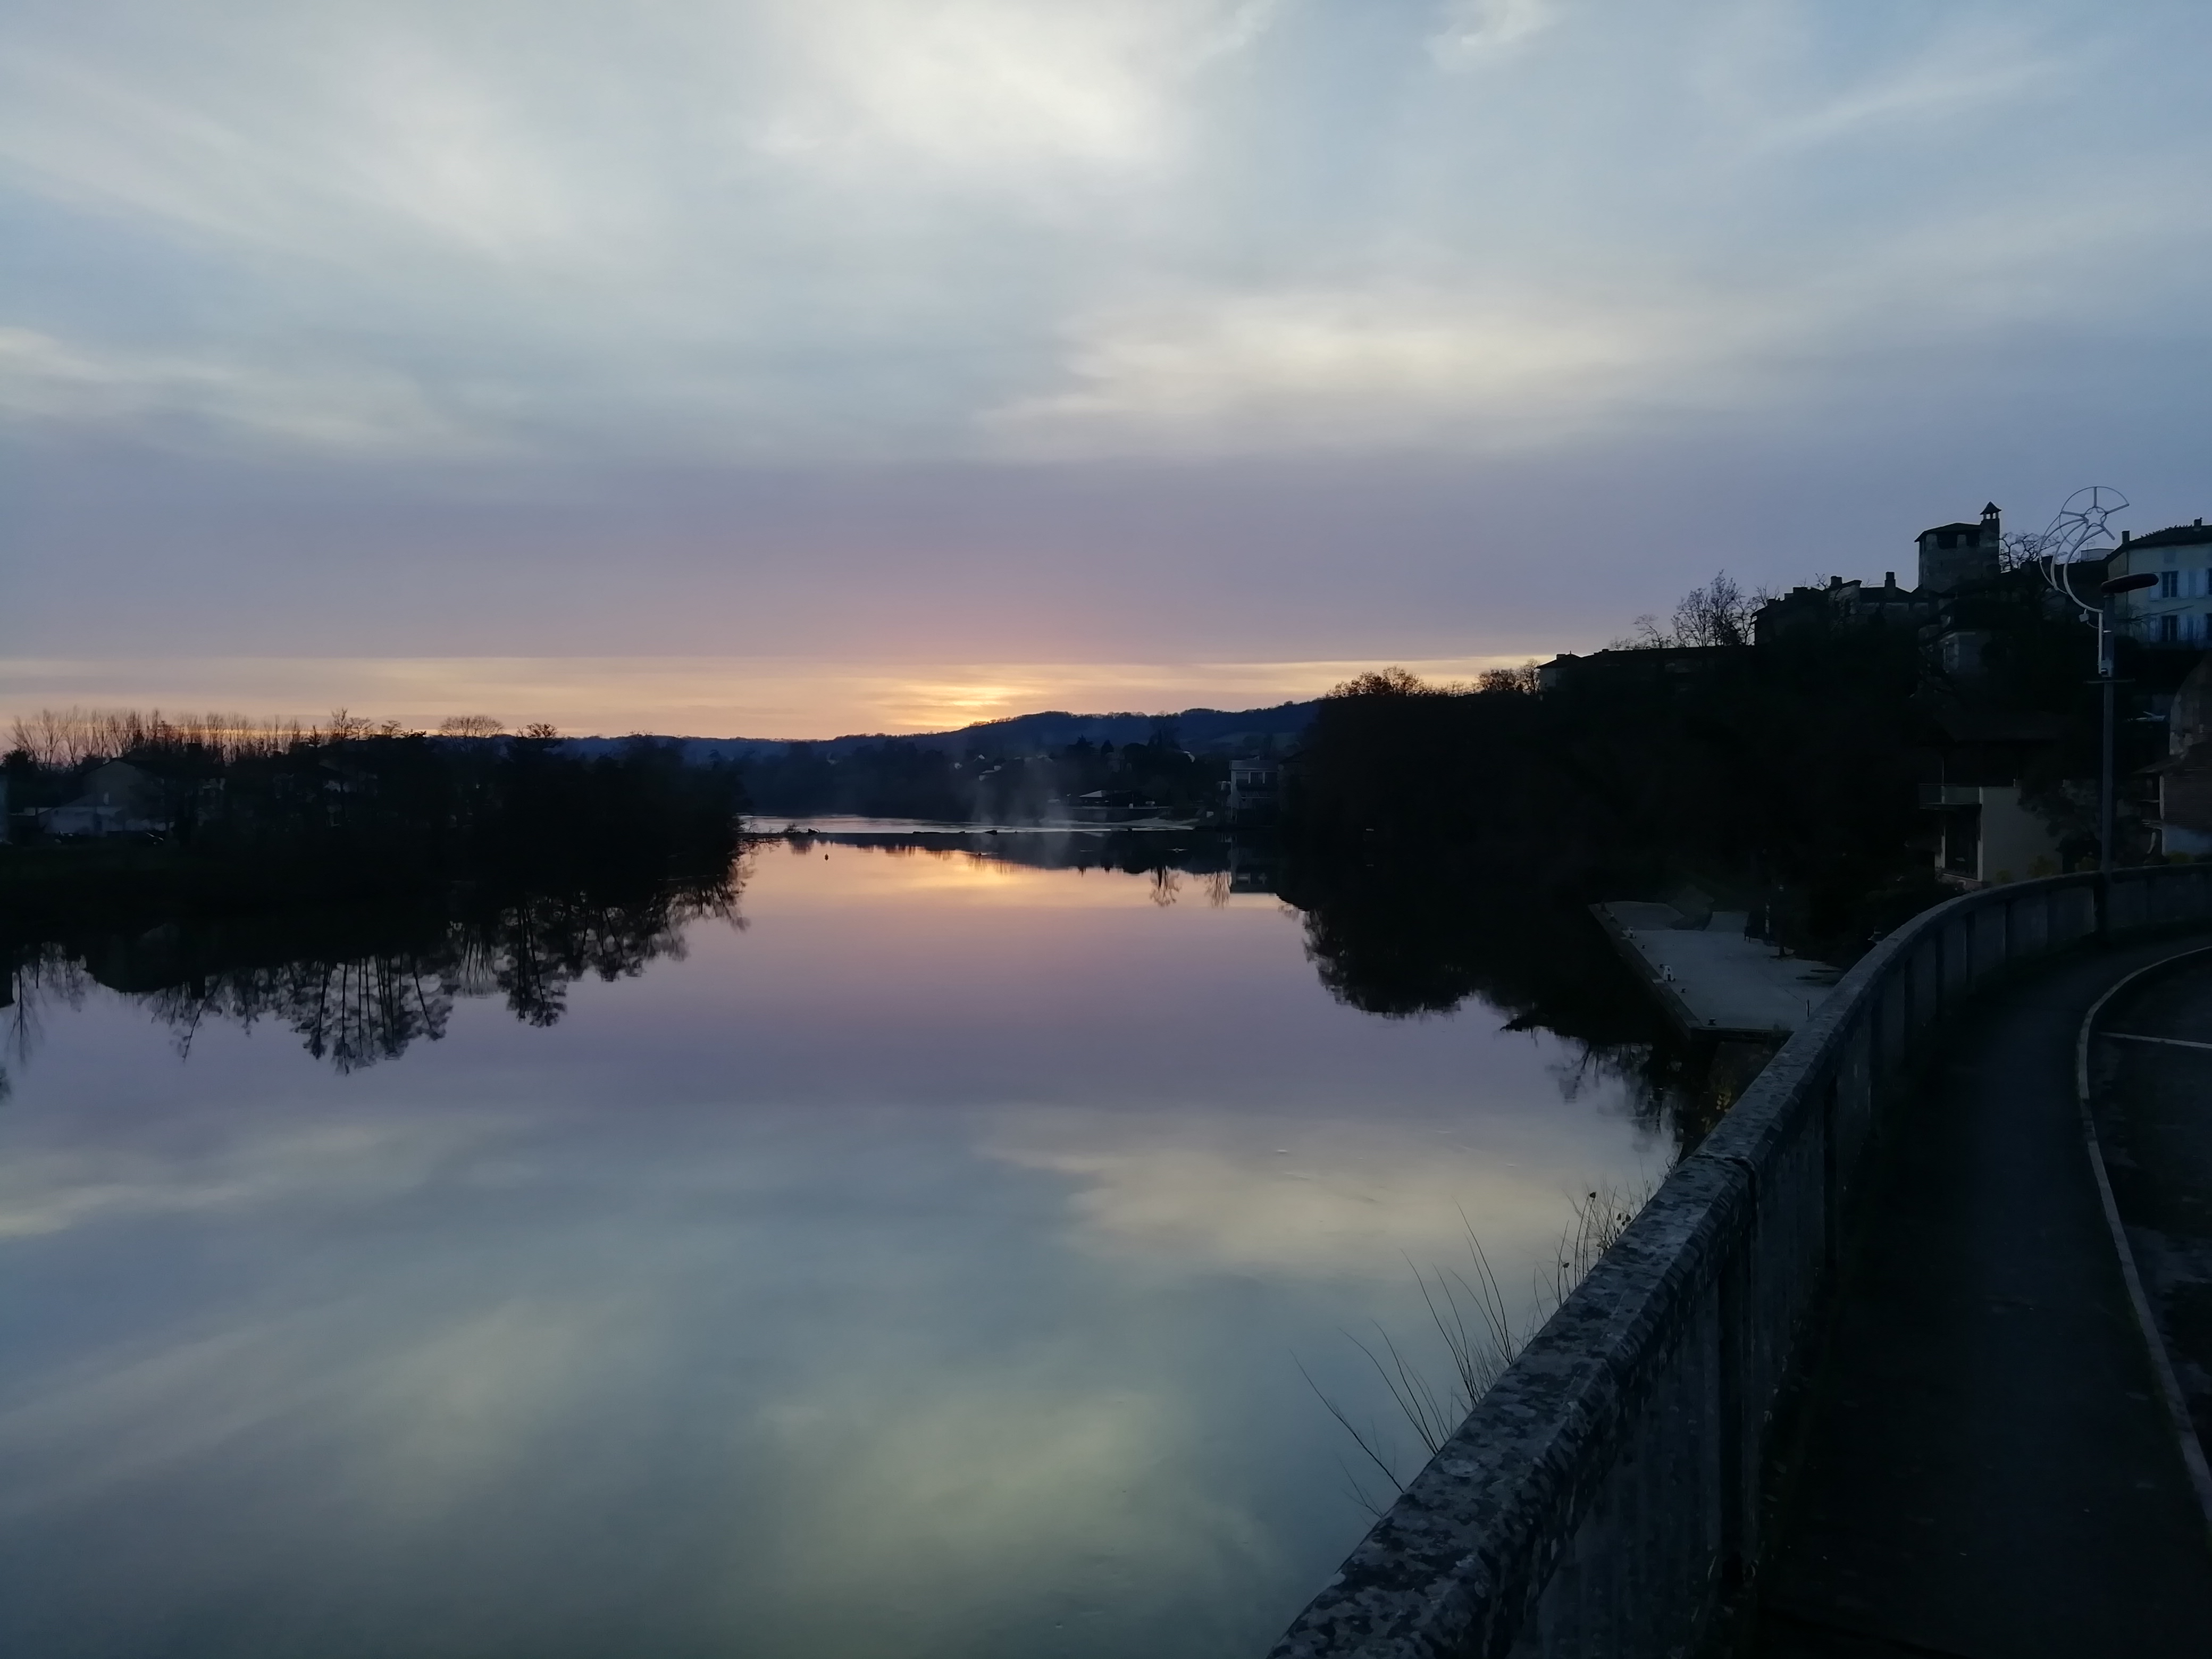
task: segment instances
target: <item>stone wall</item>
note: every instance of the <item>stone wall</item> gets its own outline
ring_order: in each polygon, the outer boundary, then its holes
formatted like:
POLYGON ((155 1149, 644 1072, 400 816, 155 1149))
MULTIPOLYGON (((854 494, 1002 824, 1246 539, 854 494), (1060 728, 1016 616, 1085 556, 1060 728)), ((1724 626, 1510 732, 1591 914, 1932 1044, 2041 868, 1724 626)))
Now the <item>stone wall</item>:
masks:
POLYGON ((1969 893, 1914 918, 1860 961, 1699 1148, 1678 1165, 1620 1240, 1504 1375, 1277 1644, 1273 1659, 1521 1659, 1678 1655, 1758 1550, 1759 1476, 1777 1398, 1838 1247, 1840 1218, 1881 1107, 1899 1089, 1927 1027, 2014 966, 2094 938, 2212 921, 2212 865, 2116 872, 2106 897, 2096 875, 2051 878, 1969 893))

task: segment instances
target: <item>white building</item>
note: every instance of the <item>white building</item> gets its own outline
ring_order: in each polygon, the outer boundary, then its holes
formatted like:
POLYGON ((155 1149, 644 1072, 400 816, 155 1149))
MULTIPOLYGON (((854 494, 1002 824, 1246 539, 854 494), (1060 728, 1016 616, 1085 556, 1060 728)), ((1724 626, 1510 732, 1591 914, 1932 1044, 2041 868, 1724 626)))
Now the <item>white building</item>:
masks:
POLYGON ((2212 530, 2199 518, 2192 525, 2174 526, 2138 538, 2124 536, 2109 566, 2111 576, 2155 574, 2160 585, 2120 595, 2115 607, 2120 629, 2145 644, 2190 647, 2202 649, 2212 645, 2212 530))
POLYGON ((1226 807, 1233 823, 1262 823, 1274 817, 1279 805, 1281 780, 1279 763, 1272 757, 1234 759, 1226 788, 1226 807))
POLYGON ((38 827, 47 836, 76 837, 161 832, 170 828, 168 815, 163 809, 161 786, 152 778, 131 763, 117 759, 92 769, 83 780, 85 793, 65 805, 37 814, 38 827))

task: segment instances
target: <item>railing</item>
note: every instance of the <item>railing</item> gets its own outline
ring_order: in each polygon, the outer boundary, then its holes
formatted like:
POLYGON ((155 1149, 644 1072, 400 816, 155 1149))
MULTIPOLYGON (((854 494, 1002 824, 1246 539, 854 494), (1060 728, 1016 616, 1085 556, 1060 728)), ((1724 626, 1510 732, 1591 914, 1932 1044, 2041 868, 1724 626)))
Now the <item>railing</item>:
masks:
POLYGON ((2094 937, 2212 920, 2212 866, 2117 871, 2105 890, 2095 874, 2052 878, 1976 891, 1930 909, 1884 940, 1856 964, 1695 1152, 1687 1157, 1284 1636, 1273 1659, 1487 1659, 1679 1655, 1758 1553, 1759 1479, 1774 1405, 1816 1295, 1835 1261, 1841 1215, 1880 1108, 1899 1087, 1924 1030, 2009 967, 2094 937))

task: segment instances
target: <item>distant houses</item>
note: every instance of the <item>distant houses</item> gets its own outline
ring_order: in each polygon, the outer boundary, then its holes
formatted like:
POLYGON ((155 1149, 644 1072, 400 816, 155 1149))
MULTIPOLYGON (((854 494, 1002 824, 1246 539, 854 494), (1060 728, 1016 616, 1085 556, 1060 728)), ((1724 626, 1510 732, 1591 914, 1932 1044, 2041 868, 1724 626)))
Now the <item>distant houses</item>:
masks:
POLYGON ((2167 857, 2212 857, 2212 656, 2195 667, 2175 694, 2168 715, 2168 754, 2142 774, 2146 784, 2145 819, 2156 837, 2154 853, 2167 857))
POLYGON ((1939 835, 1933 858, 1939 874, 1960 884, 1981 885, 2059 873, 2063 866, 2060 838, 2047 815, 2033 810, 2024 797, 2023 781, 2037 758, 2057 745, 2065 723, 2057 715, 1950 708, 1936 716, 1938 734, 1926 757, 1925 769, 1934 775, 1920 786, 1920 805, 1933 814, 1939 835))
POLYGON ((1999 582, 2004 577, 2001 509, 1990 502, 1977 520, 1933 526, 1917 536, 1917 584, 1910 589, 1899 586, 1894 571, 1886 572, 1879 587, 1857 579, 1832 576, 1825 586, 1794 588, 1761 605, 1753 615, 1753 640, 1765 645, 1829 626, 1875 623, 1922 629, 1947 672, 1966 677, 1978 671, 1984 635, 1978 630, 1954 625, 1951 617, 1959 602, 1999 582))
POLYGON ((1225 788, 1225 811, 1231 824, 1252 826, 1273 823, 1280 811, 1282 772, 1280 762, 1271 755, 1233 759, 1225 788))
POLYGON ((1159 817, 1163 808, 1139 790, 1122 788, 1100 788, 1077 796, 1074 805, 1074 817, 1079 823, 1088 824, 1122 824, 1159 817))
MULTIPOLYGON (((1912 586, 1886 570, 1880 583, 1839 576, 1765 599, 1749 616, 1749 645, 1773 648, 1869 628, 1914 644, 1944 690, 1928 702, 1930 734, 1917 755, 1934 866, 1944 881, 1969 886, 2057 872, 2064 862, 2062 842, 2077 851, 2087 836, 2092 783, 2058 777, 2069 722, 2057 715, 1989 708, 1992 643, 2026 617, 2074 621, 2079 614, 2062 587, 2094 606, 2107 578, 2154 574, 2157 583, 2122 595, 2113 603, 2114 626, 2135 643, 2154 649, 2212 650, 2212 532, 2202 520, 2142 536, 2054 572, 2036 563, 2032 544, 2008 557, 2000 508, 1991 501, 1976 519, 1933 526, 1915 537, 1912 586)), ((2138 775, 2140 814, 2152 856, 2212 856, 2212 675, 2201 662, 2174 698, 2170 754, 2138 775)), ((1619 696, 1656 691, 1717 671, 1747 648, 1743 644, 1686 642, 1651 627, 1650 643, 1555 659, 1537 671, 1538 690, 1553 692, 1568 684, 1619 696)), ((2082 630, 2081 672, 2090 672, 2090 641, 2082 630)), ((2170 685, 2179 663, 2160 676, 2170 685)))
POLYGON ((2126 535, 2110 562, 2111 575, 2154 574, 2158 586, 2122 594, 2116 606, 2119 627, 2142 645, 2203 648, 2212 644, 2212 578, 2208 578, 2208 567, 2212 567, 2212 532, 2200 517, 2191 525, 2171 527, 2139 538, 2126 535))
POLYGON ((62 805, 37 812, 34 822, 44 835, 55 837, 100 837, 120 835, 165 833, 172 825, 165 791, 160 781, 129 761, 112 760, 94 768, 82 778, 83 793, 62 805))

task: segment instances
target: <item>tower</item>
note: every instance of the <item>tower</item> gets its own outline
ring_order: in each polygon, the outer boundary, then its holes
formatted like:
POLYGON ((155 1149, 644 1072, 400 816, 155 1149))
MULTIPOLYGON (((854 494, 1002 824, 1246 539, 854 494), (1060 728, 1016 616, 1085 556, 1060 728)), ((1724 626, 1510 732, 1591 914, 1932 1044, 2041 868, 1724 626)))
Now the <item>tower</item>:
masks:
POLYGON ((1978 523, 1957 522, 1925 530, 1918 537, 1918 586, 1923 594, 1951 592, 1962 586, 1994 579, 2000 573, 2001 513, 1994 501, 1984 506, 1978 523))

